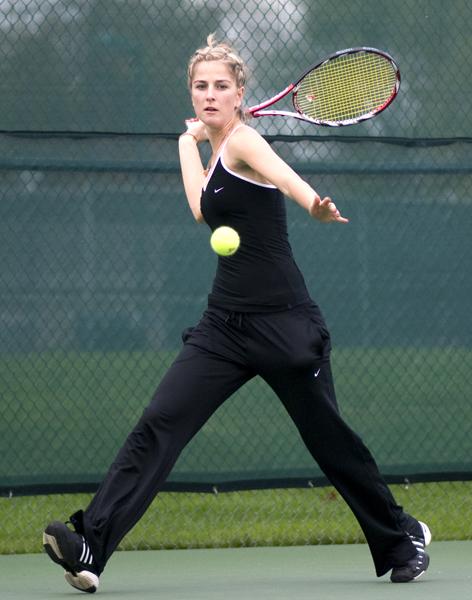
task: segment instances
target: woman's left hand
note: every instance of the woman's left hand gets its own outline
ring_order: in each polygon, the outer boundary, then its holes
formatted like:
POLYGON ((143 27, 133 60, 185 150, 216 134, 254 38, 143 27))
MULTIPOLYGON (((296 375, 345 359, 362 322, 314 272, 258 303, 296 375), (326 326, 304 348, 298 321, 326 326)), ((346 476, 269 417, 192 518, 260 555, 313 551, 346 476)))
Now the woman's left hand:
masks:
POLYGON ((187 127, 186 133, 191 134, 195 139, 198 142, 206 141, 208 139, 208 135, 205 126, 203 122, 197 118, 190 118, 185 120, 185 123, 187 127))
POLYGON ((335 204, 329 196, 322 199, 317 195, 316 195, 311 204, 309 210, 309 215, 324 223, 335 222, 347 223, 350 221, 341 215, 335 204))

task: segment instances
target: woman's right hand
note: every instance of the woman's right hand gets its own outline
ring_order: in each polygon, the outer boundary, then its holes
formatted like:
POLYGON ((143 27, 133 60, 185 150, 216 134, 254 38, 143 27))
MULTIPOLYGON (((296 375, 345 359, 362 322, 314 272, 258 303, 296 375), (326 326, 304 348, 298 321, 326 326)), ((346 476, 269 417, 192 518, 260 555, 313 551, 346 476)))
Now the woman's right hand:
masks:
POLYGON ((329 196, 322 199, 316 194, 309 208, 309 215, 324 223, 335 222, 347 223, 350 221, 341 215, 335 204, 329 196))

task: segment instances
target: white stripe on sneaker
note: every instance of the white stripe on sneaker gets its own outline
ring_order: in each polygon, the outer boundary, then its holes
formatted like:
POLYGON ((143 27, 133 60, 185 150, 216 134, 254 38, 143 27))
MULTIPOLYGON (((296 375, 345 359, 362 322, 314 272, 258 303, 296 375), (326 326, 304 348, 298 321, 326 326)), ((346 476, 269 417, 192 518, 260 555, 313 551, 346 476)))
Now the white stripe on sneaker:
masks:
POLYGON ((83 562, 84 560, 85 555, 86 555, 88 550, 87 545, 84 539, 85 538, 81 538, 83 539, 82 552, 79 559, 79 562, 83 562))
POLYGON ((93 560, 93 556, 87 543, 83 537, 82 538, 83 542, 82 551, 79 561, 79 562, 92 565, 93 560))

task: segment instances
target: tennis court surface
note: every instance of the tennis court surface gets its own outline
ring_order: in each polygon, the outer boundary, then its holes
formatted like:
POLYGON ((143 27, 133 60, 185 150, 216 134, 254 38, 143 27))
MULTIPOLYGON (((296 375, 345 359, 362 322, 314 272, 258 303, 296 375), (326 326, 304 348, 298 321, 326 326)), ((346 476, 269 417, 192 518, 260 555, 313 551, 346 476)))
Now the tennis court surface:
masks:
MULTIPOLYGON (((471 542, 436 542, 430 547, 431 565, 425 576, 416 582, 405 584, 391 584, 387 576, 379 579, 374 576, 367 545, 337 545, 305 547, 138 551, 116 553, 102 576, 98 594, 109 600, 153 599, 164 600, 266 600, 344 599, 353 600, 387 600, 399 598, 441 600, 472 598, 471 542)), ((41 554, 0 556, 1 600, 46 600, 78 597, 86 595, 70 588, 63 578, 58 567, 41 554)))

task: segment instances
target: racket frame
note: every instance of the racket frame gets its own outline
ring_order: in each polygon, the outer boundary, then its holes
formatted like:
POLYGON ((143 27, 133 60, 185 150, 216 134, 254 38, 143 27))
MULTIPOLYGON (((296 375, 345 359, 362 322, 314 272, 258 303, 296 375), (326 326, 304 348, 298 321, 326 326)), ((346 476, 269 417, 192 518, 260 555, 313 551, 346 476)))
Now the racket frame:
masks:
POLYGON ((397 95, 400 87, 401 79, 399 67, 391 55, 384 51, 371 47, 364 46, 344 49, 331 54, 321 61, 311 66, 300 76, 296 82, 291 84, 274 96, 267 100, 257 105, 250 107, 247 111, 252 117, 271 116, 278 116, 291 117, 317 125, 321 126, 334 127, 346 126, 356 124, 376 116, 388 107, 397 95), (390 62, 395 72, 395 83, 390 96, 382 105, 358 117, 341 121, 332 121, 323 119, 316 119, 308 116, 298 109, 296 102, 296 96, 301 82, 309 73, 330 61, 341 56, 361 52, 365 52, 380 55, 390 62), (286 96, 292 92, 292 103, 296 112, 284 110, 265 110, 286 96))

